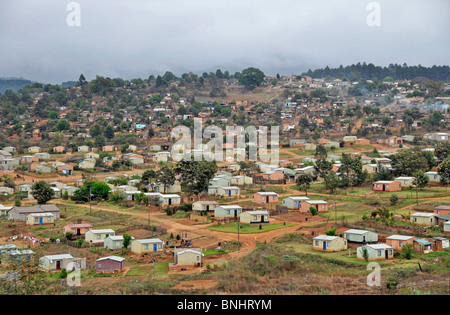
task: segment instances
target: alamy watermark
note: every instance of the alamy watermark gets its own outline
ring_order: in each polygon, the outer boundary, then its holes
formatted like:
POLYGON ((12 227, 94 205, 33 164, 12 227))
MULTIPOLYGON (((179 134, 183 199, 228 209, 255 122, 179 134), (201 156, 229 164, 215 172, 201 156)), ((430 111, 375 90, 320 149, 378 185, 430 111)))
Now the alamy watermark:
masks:
POLYGON ((66 9, 67 11, 71 11, 67 16, 66 21, 67 25, 71 27, 77 26, 77 27, 81 26, 81 7, 79 3, 75 2, 71 2, 67 4, 66 9))
POLYGON ((69 262, 67 265, 67 270, 72 270, 72 272, 68 273, 67 278, 67 285, 71 287, 80 286, 81 286, 81 269, 79 265, 74 263, 75 262, 69 262))
POLYGON ((381 7, 379 3, 377 2, 372 2, 367 5, 366 10, 371 11, 366 20, 369 27, 372 27, 377 26, 377 27, 381 26, 381 7))
POLYGON ((215 125, 207 126, 203 131, 201 118, 194 118, 194 132, 193 143, 191 131, 187 126, 178 126, 173 129, 171 133, 172 138, 178 139, 181 135, 181 138, 171 147, 171 155, 173 160, 178 162, 182 160, 189 161, 193 158, 196 162, 204 159, 208 161, 244 161, 248 158, 249 161, 259 161, 274 164, 278 164, 279 160, 279 126, 271 126, 270 135, 271 137, 269 146, 268 139, 269 128, 265 126, 261 126, 257 129, 253 126, 249 126, 245 128, 242 126, 227 126, 225 131, 215 125), (208 142, 203 144, 203 139, 212 139, 208 142), (226 145, 224 149, 224 137, 226 145))
POLYGON ((374 286, 381 286, 381 268, 379 264, 375 262, 372 262, 367 265, 367 270, 373 270, 367 277, 367 285, 371 287, 374 286))

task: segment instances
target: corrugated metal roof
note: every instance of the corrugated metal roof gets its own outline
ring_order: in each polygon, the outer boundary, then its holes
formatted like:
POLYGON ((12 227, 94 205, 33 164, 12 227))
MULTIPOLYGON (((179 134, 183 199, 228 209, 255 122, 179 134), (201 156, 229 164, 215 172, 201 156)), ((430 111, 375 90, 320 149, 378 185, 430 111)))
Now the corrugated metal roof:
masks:
POLYGON ((155 243, 165 243, 162 240, 158 239, 143 239, 139 240, 135 240, 138 242, 142 244, 155 243))
POLYGON ((412 236, 396 235, 392 235, 390 236, 385 239, 401 240, 408 240, 414 237, 412 236))
POLYGON ((109 256, 107 257, 102 258, 95 260, 98 261, 108 260, 112 260, 116 261, 121 262, 125 260, 125 258, 116 256, 109 256))
POLYGON ((320 235, 312 239, 315 240, 321 240, 330 241, 334 240, 338 238, 337 236, 336 236, 320 235))
POLYGON ((204 254, 200 252, 194 250, 188 249, 185 250, 177 252, 177 256, 178 255, 190 252, 191 253, 198 254, 204 256, 204 254))
POLYGON ((351 229, 346 231, 343 233, 354 234, 364 234, 369 233, 372 231, 362 230, 355 229, 351 229))
POLYGON ((374 249, 392 249, 392 247, 386 244, 372 244, 370 245, 365 245, 367 246, 374 249))
POLYGON ((266 211, 248 211, 244 212, 252 215, 266 215, 270 214, 266 211))
POLYGON ((115 231, 111 229, 98 229, 94 230, 91 230, 89 231, 95 234, 110 233, 115 233, 115 231))
POLYGON ((422 239, 414 239, 414 241, 419 243, 425 246, 433 245, 432 244, 432 243, 426 240, 422 239))
POLYGON ((427 213, 421 212, 417 212, 415 213, 410 216, 417 217, 432 217, 437 215, 434 213, 427 213))
POLYGON ((72 255, 68 254, 58 254, 56 255, 47 255, 43 257, 44 259, 44 257, 50 260, 51 261, 56 260, 69 259, 73 259, 74 257, 72 255))

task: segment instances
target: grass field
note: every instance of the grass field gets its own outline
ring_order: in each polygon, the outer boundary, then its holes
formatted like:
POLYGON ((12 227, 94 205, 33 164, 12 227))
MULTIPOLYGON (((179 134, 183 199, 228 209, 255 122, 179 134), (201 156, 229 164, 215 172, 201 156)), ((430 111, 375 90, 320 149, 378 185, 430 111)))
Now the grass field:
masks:
MULTIPOLYGON (((292 226, 296 225, 292 223, 278 223, 265 225, 261 225, 261 230, 258 225, 250 225, 241 223, 239 233, 250 234, 257 233, 261 233, 292 226)), ((222 232, 233 233, 238 233, 238 222, 233 222, 222 225, 216 225, 209 227, 210 229, 222 232)))

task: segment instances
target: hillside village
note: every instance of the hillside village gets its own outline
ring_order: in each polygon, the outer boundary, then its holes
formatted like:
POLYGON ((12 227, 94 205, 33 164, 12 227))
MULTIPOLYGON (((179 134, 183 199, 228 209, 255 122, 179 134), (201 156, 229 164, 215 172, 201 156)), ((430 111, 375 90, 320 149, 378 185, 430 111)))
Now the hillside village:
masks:
MULTIPOLYGON (((54 294, 68 293, 89 294, 113 293, 220 294, 449 294, 450 248, 450 81, 424 78, 367 77, 360 64, 358 70, 338 77, 318 71, 289 76, 267 76, 260 69, 250 68, 234 74, 220 70, 200 75, 185 72, 180 78, 168 71, 162 76, 128 80, 97 77, 89 82, 81 74, 78 81, 66 86, 36 83, 29 84, 15 92, 8 90, 0 96, 0 123, 6 132, 0 133, 0 262, 1 292, 16 293, 21 290, 54 294), (275 164, 249 160, 197 161, 176 161, 170 152, 180 138, 171 136, 173 128, 180 125, 194 129, 194 119, 199 119, 203 126, 255 126, 261 135, 263 127, 279 126, 279 161, 275 164), (367 286, 367 262, 377 262, 382 267, 382 286, 367 286), (73 270, 81 270, 81 286, 60 285, 73 270), (32 285, 26 286, 21 274, 33 274, 32 285), (23 279, 18 284, 10 279, 23 279)), ((208 152, 208 138, 191 152, 208 152)))

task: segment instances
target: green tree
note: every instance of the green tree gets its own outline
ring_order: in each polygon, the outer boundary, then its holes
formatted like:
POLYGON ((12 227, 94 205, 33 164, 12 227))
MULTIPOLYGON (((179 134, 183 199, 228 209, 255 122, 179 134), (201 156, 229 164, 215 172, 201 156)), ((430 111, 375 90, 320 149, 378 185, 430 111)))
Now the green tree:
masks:
POLYGON ((437 159, 441 160, 441 161, 450 156, 450 141, 446 141, 448 142, 442 142, 437 144, 435 148, 434 155, 435 155, 437 159))
POLYGON ((261 85, 265 78, 265 73, 260 70, 256 68, 251 67, 242 71, 242 72, 239 79, 239 84, 244 85, 246 89, 251 90, 261 85))
POLYGON ((450 156, 449 156, 440 163, 437 169, 437 171, 440 176, 440 180, 442 184, 449 185, 450 183, 450 156))
POLYGON ((93 198, 108 199, 111 188, 107 184, 103 182, 99 182, 90 180, 91 181, 85 181, 82 186, 75 191, 73 197, 72 195, 72 200, 74 200, 86 202, 93 198))
POLYGON ((392 162, 391 164, 394 170, 394 173, 399 176, 412 176, 415 172, 420 170, 423 171, 427 171, 429 168, 428 160, 425 157, 420 149, 410 149, 412 150, 407 150, 399 152, 395 154, 391 157, 392 162))
POLYGON ((315 157, 326 158, 327 158, 327 152, 325 147, 321 145, 319 145, 316 147, 315 154, 314 152, 315 157))
POLYGON ((123 246, 125 249, 128 248, 131 243, 132 237, 131 235, 125 232, 123 234, 123 246))
POLYGON ((95 124, 91 126, 89 130, 89 135, 90 133, 91 137, 96 137, 100 135, 102 135, 102 128, 99 124, 95 124))
POLYGON ((56 125, 56 129, 59 131, 69 130, 70 128, 70 124, 67 120, 61 119, 61 121, 60 119, 56 125))
POLYGON ((316 172, 319 177, 324 178, 331 172, 333 164, 325 159, 319 159, 316 161, 316 165, 314 167, 316 172))
POLYGON ((104 136, 108 139, 113 139, 114 137, 114 128, 110 125, 109 125, 105 128, 104 132, 104 136))
POLYGON ((416 186, 421 189, 425 188, 428 184, 429 183, 429 179, 428 176, 425 175, 423 171, 418 171, 413 174, 414 178, 413 181, 413 185, 416 186))
POLYGON ((190 195, 198 195, 206 190, 209 184, 210 179, 212 179, 218 168, 215 161, 207 161, 203 160, 201 161, 181 161, 177 163, 175 169, 176 173, 181 175, 181 189, 190 195))
POLYGON ((312 176, 306 173, 301 173, 297 178, 296 182, 297 184, 297 189, 301 191, 304 191, 307 197, 307 191, 308 191, 313 180, 312 176))
POLYGON ((52 199, 54 195, 54 191, 53 190, 47 182, 43 181, 38 181, 33 184, 32 189, 32 195, 38 202, 38 204, 44 204, 48 201, 52 199))
POLYGON ((166 191, 167 187, 173 185, 175 182, 175 173, 173 167, 166 165, 162 165, 160 169, 157 171, 155 175, 157 182, 162 183, 164 187, 164 193, 166 193, 166 191))

